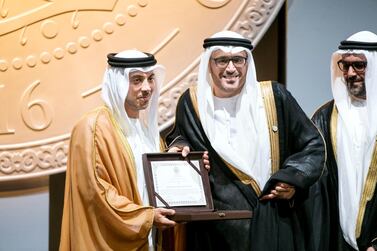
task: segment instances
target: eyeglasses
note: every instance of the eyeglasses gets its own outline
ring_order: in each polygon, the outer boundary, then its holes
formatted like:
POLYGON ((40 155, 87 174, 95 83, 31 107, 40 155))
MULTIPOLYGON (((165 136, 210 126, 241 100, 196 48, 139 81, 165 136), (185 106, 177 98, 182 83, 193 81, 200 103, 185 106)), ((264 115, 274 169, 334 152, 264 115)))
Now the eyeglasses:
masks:
POLYGON ((243 67, 245 64, 247 60, 247 57, 237 56, 228 57, 222 56, 224 57, 212 58, 213 59, 217 67, 222 68, 226 68, 228 65, 231 60, 233 64, 236 67, 243 67))
POLYGON ((350 66, 352 66, 353 70, 358 73, 362 73, 365 72, 366 66, 367 66, 367 62, 365 61, 357 61, 349 62, 341 60, 340 59, 337 63, 339 68, 342 72, 348 72, 350 66))

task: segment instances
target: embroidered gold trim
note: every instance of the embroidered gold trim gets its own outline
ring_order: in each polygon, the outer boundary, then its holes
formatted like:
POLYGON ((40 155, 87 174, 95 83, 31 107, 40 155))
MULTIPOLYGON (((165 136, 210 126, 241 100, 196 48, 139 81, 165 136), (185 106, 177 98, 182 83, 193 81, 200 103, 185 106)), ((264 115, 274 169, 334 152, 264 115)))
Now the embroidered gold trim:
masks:
POLYGON ((377 180, 377 142, 376 140, 374 147, 372 159, 364 186, 364 188, 361 199, 360 204, 359 211, 356 224, 356 238, 359 238, 361 233, 361 229, 365 212, 367 203, 371 200, 374 194, 377 180))
POLYGON ((337 131, 338 115, 338 111, 335 104, 334 103, 333 108, 330 121, 330 133, 332 146, 334 154, 335 160, 337 159, 337 131))
POLYGON ((263 99, 264 103, 267 120, 269 131, 270 144, 271 158, 271 170, 272 174, 278 171, 280 162, 279 149, 279 136, 277 116, 275 101, 273 93, 271 81, 261 81, 260 84, 263 99))
POLYGON ((227 166, 236 176, 242 183, 246 185, 250 185, 253 189, 259 198, 260 195, 261 197, 262 192, 257 182, 252 178, 248 175, 238 169, 234 167, 229 163, 222 159, 227 166))
MULTIPOLYGON (((112 115, 111 111, 105 106, 101 106, 95 110, 96 114, 94 126, 93 131, 93 137, 92 135, 93 141, 92 143, 93 149, 97 148, 95 146, 95 137, 97 125, 99 114, 102 110, 106 112, 108 117, 110 120, 121 140, 121 142, 124 146, 127 154, 129 157, 130 165, 132 165, 130 169, 131 174, 134 178, 135 176, 135 181, 137 181, 136 171, 136 167, 132 151, 128 143, 125 139, 124 135, 122 133, 121 129, 117 123, 112 115)), ((96 179, 98 180, 100 185, 102 186, 104 190, 106 190, 106 186, 104 185, 105 181, 101 178, 99 176, 97 172, 96 165, 96 158, 97 153, 94 149, 92 158, 93 164, 93 168, 96 179)), ((141 199, 138 191, 137 194, 139 201, 141 201, 141 199)), ((153 207, 147 206, 143 207, 146 208, 151 208, 153 207)), ((111 204, 108 205, 112 206, 111 204)))
POLYGON ((159 143, 160 151, 162 152, 166 152, 168 149, 167 145, 165 141, 162 137, 159 137, 159 143))
POLYGON ((102 178, 101 180, 97 172, 96 163, 97 156, 96 145, 95 140, 96 142, 96 131, 98 116, 98 114, 103 107, 98 107, 100 108, 96 108, 94 111, 96 114, 95 118, 94 127, 92 133, 92 150, 93 148, 92 155, 92 168, 94 172, 94 174, 97 180, 99 180, 100 184, 103 188, 105 188, 102 183, 102 178))
POLYGON ((136 182, 137 180, 136 169, 136 165, 134 157, 131 146, 129 144, 120 126, 113 116, 112 115, 111 111, 107 108, 109 107, 104 106, 105 109, 108 114, 109 117, 111 122, 116 130, 116 131, 119 136, 121 142, 125 149, 130 161, 131 161, 132 169, 131 167, 133 177, 135 177, 136 182))
POLYGON ((197 90, 197 86, 195 85, 196 86, 192 86, 189 88, 189 92, 190 96, 193 106, 194 109, 196 114, 197 114, 197 116, 200 120, 200 116, 198 108, 197 95, 196 96, 197 90))
MULTIPOLYGON (((232 172, 242 183, 246 185, 250 185, 257 195, 258 196, 262 195, 261 194, 261 190, 257 182, 251 177, 236 168, 222 158, 223 161, 232 172)), ((198 117, 199 118, 200 118, 199 113, 197 99, 196 93, 197 89, 196 86, 191 86, 189 92, 190 90, 190 97, 195 111, 198 117)))
MULTIPOLYGON (((368 172, 360 202, 358 215, 357 219, 355 232, 356 238, 360 237, 363 220, 365 213, 367 203, 371 200, 374 194, 375 189, 377 180, 377 142, 376 140, 374 147, 371 163, 368 172)), ((334 104, 333 111, 331 117, 331 136, 332 144, 334 151, 335 159, 336 157, 336 138, 337 134, 336 132, 337 126, 338 112, 334 104)))

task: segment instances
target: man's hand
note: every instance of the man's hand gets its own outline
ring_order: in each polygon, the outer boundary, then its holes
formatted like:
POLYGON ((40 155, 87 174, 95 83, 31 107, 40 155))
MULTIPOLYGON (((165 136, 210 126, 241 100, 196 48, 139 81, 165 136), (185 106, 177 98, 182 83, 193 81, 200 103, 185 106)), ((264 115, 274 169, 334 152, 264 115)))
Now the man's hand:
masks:
POLYGON ((173 227, 174 227, 176 223, 173 221, 167 218, 166 216, 175 214, 175 211, 172 209, 159 208, 155 208, 154 211, 154 219, 153 224, 158 228, 162 230, 166 228, 173 227))
POLYGON ((182 153, 182 157, 186 157, 189 154, 190 150, 189 146, 175 146, 171 148, 167 151, 170 152, 180 152, 182 153))
POLYGON ((278 199, 283 199, 287 200, 291 199, 294 196, 295 192, 295 188, 287 183, 280 182, 275 185, 275 187, 270 192, 270 194, 265 195, 260 199, 261 201, 265 200, 278 199))
POLYGON ((209 151, 205 151, 203 154, 202 160, 203 158, 203 163, 204 165, 208 172, 209 170, 210 172, 210 164, 208 152, 209 151))
MULTIPOLYGON (((190 149, 189 146, 174 146, 167 151, 170 152, 181 152, 183 157, 185 157, 190 153, 190 149)), ((208 151, 204 151, 202 159, 203 159, 203 163, 205 167, 207 170, 208 172, 210 169, 210 163, 209 158, 208 151)))
POLYGON ((372 247, 367 247, 369 248, 365 251, 377 251, 376 249, 372 247))

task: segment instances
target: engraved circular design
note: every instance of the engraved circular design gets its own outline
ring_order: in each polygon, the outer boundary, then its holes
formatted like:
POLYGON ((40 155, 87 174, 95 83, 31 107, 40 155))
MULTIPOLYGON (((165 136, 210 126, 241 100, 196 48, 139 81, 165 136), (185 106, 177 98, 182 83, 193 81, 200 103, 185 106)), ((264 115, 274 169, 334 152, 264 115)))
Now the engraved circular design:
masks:
POLYGON ((46 20, 48 21, 43 22, 41 26, 41 31, 44 37, 51 39, 57 36, 58 32, 58 27, 57 23, 51 20, 46 20))
POLYGON ((47 52, 42 52, 40 56, 40 59, 42 63, 46 64, 50 62, 51 58, 51 54, 47 52))
POLYGON ((232 0, 197 0, 199 3, 206 7, 216 9, 216 8, 220 8, 224 6, 229 2, 232 0))
POLYGON ((129 5, 131 6, 128 6, 127 11, 128 15, 132 17, 133 17, 137 16, 138 12, 137 7, 133 5, 129 5))
POLYGON ((88 48, 90 45, 90 40, 86 37, 80 37, 79 39, 79 43, 82 48, 88 48))
MULTIPOLYGON (((67 162, 68 145, 64 142, 60 142, 55 144, 46 146, 39 147, 35 149, 28 149, 17 152, 4 151, 0 152, 0 173, 13 176, 13 178, 19 178, 24 173, 28 173, 35 177, 35 171, 39 169, 44 170, 50 170, 61 168, 65 166, 67 162)), ((49 172, 52 174, 55 172, 49 172)))
MULTIPOLYGON (((115 22, 120 26, 121 26, 125 25, 126 21, 126 16, 122 14, 118 14, 115 18, 115 22)), ((105 32, 109 34, 107 31, 107 28, 106 30, 104 26, 104 28, 105 32)))
POLYGON ((146 7, 148 4, 148 0, 139 0, 138 3, 139 6, 142 7, 146 7))
POLYGON ((65 51, 61 48, 56 48, 55 50, 54 48, 53 54, 55 58, 59 60, 63 58, 65 54, 65 51))
POLYGON ((14 58, 12 61, 12 65, 14 69, 19 70, 22 68, 23 64, 23 60, 20 58, 14 58))
POLYGON ((95 29, 92 33, 92 37, 94 41, 98 42, 102 40, 103 38, 102 31, 97 29, 96 31, 95 29))
POLYGON ((37 61, 38 61, 36 57, 33 55, 31 55, 27 57, 26 60, 26 64, 30 67, 32 68, 36 66, 37 65, 37 61))
POLYGON ((66 165, 70 132, 77 120, 86 112, 101 104, 100 93, 100 85, 106 65, 106 54, 111 51, 118 51, 129 48, 137 48, 154 53, 160 63, 168 69, 166 80, 162 88, 159 103, 159 123, 161 131, 173 124, 176 104, 179 97, 186 89, 197 83, 197 68, 202 47, 198 46, 204 38, 223 28, 239 32, 253 40, 253 45, 257 44, 275 17, 284 1, 278 0, 182 0, 173 5, 168 1, 156 1, 138 0, 130 5, 127 0, 78 0, 73 2, 61 1, 50 1, 42 8, 19 9, 20 0, 7 3, 8 12, 0 34, 1 43, 6 47, 0 47, 0 103, 0 176, 0 181, 19 180, 47 175, 64 171, 66 165), (193 34, 192 27, 200 27, 193 34), (74 54, 68 58, 65 53, 74 54), (104 34, 113 35, 104 38, 104 34), (164 14, 169 9, 169 15, 164 14))
POLYGON ((9 67, 7 61, 3 60, 0 60, 0 71, 5 72, 8 68, 9 67))
POLYGON ((114 27, 113 23, 108 22, 103 25, 103 30, 106 32, 104 33, 111 34, 114 32, 114 27))
POLYGON ((68 44, 67 42, 66 49, 70 54, 75 54, 77 51, 77 47, 76 43, 72 42, 69 42, 68 44))
MULTIPOLYGON (((44 36, 49 39, 55 38, 58 34, 58 26, 56 22, 51 20, 45 20, 41 25, 41 31, 44 36)), ((78 12, 77 9, 71 19, 72 28, 77 29, 80 23, 77 19, 78 12)), ((126 23, 125 15, 121 14, 116 16, 116 21, 118 25, 122 26, 126 23)), ((104 26, 105 32, 108 34, 112 34, 114 31, 113 24, 107 22, 104 26)), ((134 5, 130 5, 128 8, 129 15, 133 17, 137 16, 137 9, 134 5)), ((23 30, 23 34, 21 35, 20 44, 24 46, 28 41, 26 37, 23 37, 27 27, 25 26, 23 30)), ((148 5, 148 0, 142 0, 138 2, 139 6, 144 7, 148 5)), ((81 43, 83 43, 82 48, 87 48, 89 45, 86 40, 81 43)), ((8 13, 8 9, 4 9, 7 13, 8 13)), ((83 41, 83 38, 78 39, 83 41)), ((99 39, 94 41, 100 41, 99 39)), ((49 63, 50 61, 44 63, 49 63)), ((56 58, 59 59, 61 58, 56 58)))

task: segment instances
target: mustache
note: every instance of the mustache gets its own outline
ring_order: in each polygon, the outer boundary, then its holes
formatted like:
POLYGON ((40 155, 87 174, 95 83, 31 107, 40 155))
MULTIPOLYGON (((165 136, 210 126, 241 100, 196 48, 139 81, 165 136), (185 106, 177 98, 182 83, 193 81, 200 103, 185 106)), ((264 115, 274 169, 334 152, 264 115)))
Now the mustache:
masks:
POLYGON ((237 73, 234 73, 230 74, 224 73, 224 75, 223 73, 221 77, 238 77, 241 76, 237 73))
POLYGON ((364 79, 356 76, 351 76, 353 77, 349 77, 345 79, 347 84, 348 83, 360 82, 364 81, 364 79))
POLYGON ((140 98, 146 98, 151 97, 152 92, 148 91, 142 93, 141 94, 139 97, 140 98))
POLYGON ((152 92, 152 90, 142 90, 141 93, 143 95, 150 95, 152 92))

